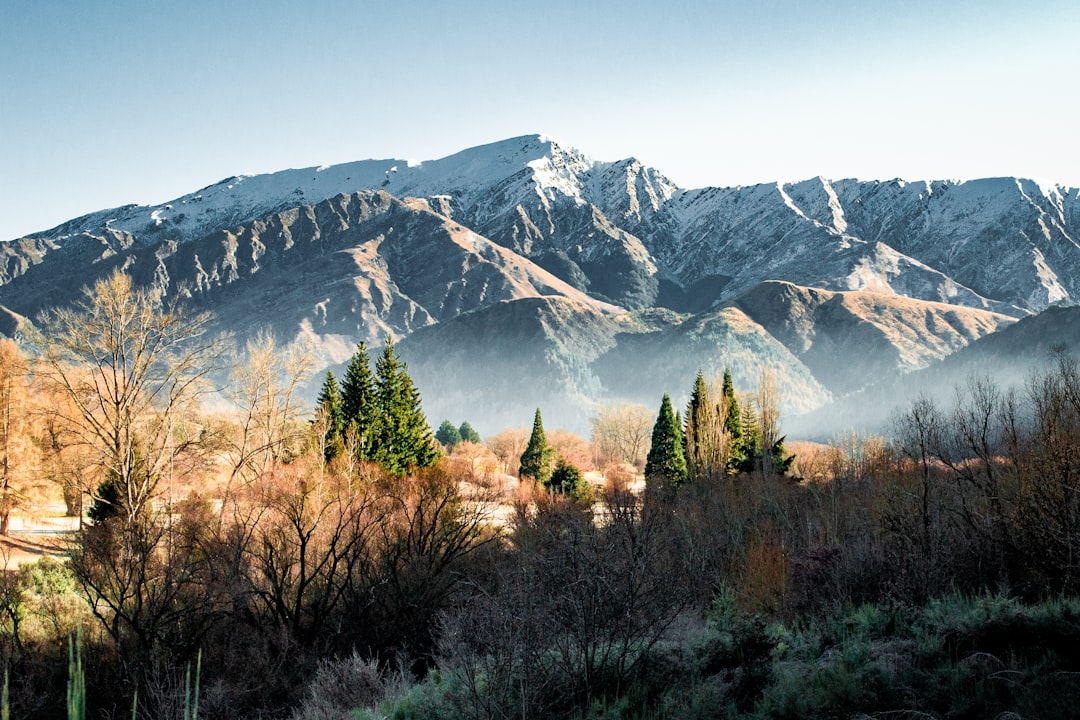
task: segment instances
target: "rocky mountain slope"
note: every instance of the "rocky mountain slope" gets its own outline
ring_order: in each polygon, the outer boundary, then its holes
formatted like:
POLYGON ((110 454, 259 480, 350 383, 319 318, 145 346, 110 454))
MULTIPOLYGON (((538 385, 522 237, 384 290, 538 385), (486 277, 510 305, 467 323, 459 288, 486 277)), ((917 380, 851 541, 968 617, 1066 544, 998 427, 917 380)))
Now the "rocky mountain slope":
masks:
POLYGON ((28 237, 0 243, 0 331, 10 333, 45 307, 73 302, 83 286, 119 266, 142 284, 214 312, 220 326, 242 335, 267 324, 283 339, 302 339, 313 345, 323 365, 341 363, 360 339, 377 343, 390 334, 400 338, 414 371, 433 380, 420 386, 429 405, 456 417, 528 420, 536 404, 565 407, 565 423, 582 429, 591 401, 622 396, 655 404, 654 394, 684 391, 699 366, 708 372, 728 366, 750 388, 763 366, 779 371, 789 412, 811 409, 877 379, 925 366, 1021 317, 1080 298, 1080 190, 1010 178, 963 182, 876 182, 809 180, 800 183, 684 190, 634 159, 602 163, 544 136, 526 136, 467 150, 435 161, 376 160, 232 178, 158 206, 129 206, 96 212, 28 237))
POLYGON ((809 368, 816 378, 833 392, 842 395, 896 374, 921 369, 978 339, 1014 323, 1014 318, 990 311, 864 291, 835 292, 774 281, 761 284, 734 299, 732 303, 784 345, 809 368))

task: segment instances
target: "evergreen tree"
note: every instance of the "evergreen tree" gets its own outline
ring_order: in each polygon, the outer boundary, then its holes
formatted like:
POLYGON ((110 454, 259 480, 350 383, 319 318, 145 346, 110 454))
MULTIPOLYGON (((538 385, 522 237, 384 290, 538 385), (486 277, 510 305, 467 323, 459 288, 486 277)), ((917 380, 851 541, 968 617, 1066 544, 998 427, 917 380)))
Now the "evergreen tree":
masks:
POLYGON ((669 396, 665 394, 653 429, 651 446, 647 459, 645 471, 646 482, 655 488, 668 492, 674 491, 687 479, 686 459, 680 429, 669 396))
POLYGON ((435 439, 445 446, 451 449, 462 441, 463 437, 459 430, 448 420, 444 420, 438 429, 435 434, 435 439))
POLYGON ((410 468, 431 467, 437 462, 440 453, 421 407, 420 395, 408 374, 405 366, 396 355, 392 338, 388 338, 375 369, 375 400, 378 411, 371 430, 369 457, 391 474, 402 475, 410 468))
POLYGON ((734 472, 741 469, 746 459, 746 445, 743 430, 742 413, 734 389, 730 371, 725 369, 722 382, 722 390, 721 409, 724 414, 723 430, 728 440, 728 470, 734 472))
POLYGON ((94 524, 100 524, 111 518, 118 516, 121 510, 123 502, 114 473, 109 473, 107 479, 100 483, 87 511, 87 516, 94 524))
POLYGON ((328 461, 339 454, 343 449, 344 417, 342 406, 342 399, 337 381, 332 371, 328 370, 324 382, 317 399, 316 408, 317 415, 321 415, 325 423, 323 444, 325 459, 328 461))
POLYGON ((741 446, 741 456, 738 460, 737 469, 742 472, 751 472, 759 467, 762 456, 762 446, 760 430, 752 403, 746 403, 742 410, 741 425, 742 429, 741 446))
POLYGON ((459 433, 462 440, 474 443, 480 443, 481 439, 479 434, 467 421, 463 421, 459 429, 459 433))
POLYGON ((356 433, 358 441, 359 459, 371 459, 370 451, 371 435, 377 414, 374 378, 371 371, 369 357, 365 343, 360 342, 349 363, 341 387, 341 399, 343 434, 347 430, 356 433))
POLYGON ((537 408, 534 418, 533 427, 527 447, 521 457, 519 471, 519 478, 528 478, 543 484, 547 484, 552 472, 552 461, 554 453, 554 449, 548 446, 543 428, 540 409, 537 408))
POLYGON ((774 473, 778 475, 784 475, 788 473, 796 456, 793 454, 787 456, 785 444, 786 436, 782 436, 773 444, 768 454, 771 470, 774 473))
POLYGON ((557 493, 570 496, 574 499, 584 503, 591 502, 591 489, 585 480, 581 470, 561 456, 548 481, 544 483, 546 488, 557 493))

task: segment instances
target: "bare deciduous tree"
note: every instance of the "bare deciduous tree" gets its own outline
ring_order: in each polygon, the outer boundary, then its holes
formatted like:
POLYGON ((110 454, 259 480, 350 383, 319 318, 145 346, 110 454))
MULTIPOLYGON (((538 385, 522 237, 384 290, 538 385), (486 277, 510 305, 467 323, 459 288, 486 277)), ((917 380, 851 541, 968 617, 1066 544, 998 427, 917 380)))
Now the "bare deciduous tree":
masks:
POLYGON ((158 482, 187 444, 198 441, 199 428, 181 422, 183 416, 193 410, 199 396, 209 389, 208 377, 219 365, 223 344, 207 335, 209 314, 187 314, 177 307, 164 307, 152 293, 134 288, 130 276, 117 271, 85 291, 85 298, 73 307, 47 311, 41 315, 42 332, 36 335, 43 359, 40 371, 45 381, 60 390, 72 403, 54 409, 82 445, 92 448, 96 461, 115 485, 121 513, 131 522, 147 508, 158 482))
POLYGON ((36 459, 28 421, 31 413, 26 359, 13 341, 0 338, 0 534, 8 535, 11 512, 29 506, 43 487, 36 469, 36 459))
POLYGON ((624 463, 633 465, 639 469, 644 468, 646 456, 649 446, 655 413, 642 405, 627 403, 609 403, 600 407, 596 414, 591 419, 593 445, 596 465, 602 467, 615 463, 624 463))
POLYGON ((502 464, 504 473, 516 473, 521 456, 528 443, 530 432, 528 428, 512 428, 504 430, 496 435, 489 438, 485 443, 502 464))
POLYGON ((233 381, 229 392, 230 398, 238 413, 239 431, 229 444, 228 455, 231 469, 227 497, 234 481, 247 483, 270 472, 276 462, 296 450, 306 431, 300 421, 302 410, 297 395, 300 384, 309 377, 312 365, 311 355, 295 343, 281 349, 272 334, 261 333, 246 344, 246 351, 233 356, 233 381))

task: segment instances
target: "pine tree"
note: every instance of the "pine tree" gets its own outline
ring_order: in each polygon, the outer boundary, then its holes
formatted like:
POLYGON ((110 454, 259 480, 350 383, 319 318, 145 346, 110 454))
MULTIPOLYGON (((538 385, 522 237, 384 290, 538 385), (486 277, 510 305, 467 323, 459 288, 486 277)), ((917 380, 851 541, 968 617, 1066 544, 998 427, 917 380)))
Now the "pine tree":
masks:
POLYGON ((552 461, 554 454, 554 449, 548 446, 543 427, 540 409, 537 408, 534 418, 533 427, 527 447, 521 457, 519 471, 519 478, 529 478, 542 484, 547 484, 552 472, 552 461))
POLYGON ((437 444, 421 408, 420 395, 408 374, 405 366, 396 355, 392 338, 388 338, 375 369, 375 398, 378 411, 371 432, 369 457, 391 474, 402 475, 411 468, 431 467, 437 462, 439 455, 437 444))
POLYGON ((332 371, 328 370, 316 403, 316 417, 312 422, 321 421, 324 425, 323 430, 324 434, 323 441, 324 455, 327 462, 337 456, 343 450, 344 418, 341 395, 337 381, 332 371))
POLYGON ((673 491, 679 487, 687 478, 686 458, 684 453, 681 432, 671 405, 670 397, 665 393, 653 431, 651 447, 646 461, 645 476, 647 484, 666 493, 673 491))
POLYGON ((474 443, 480 443, 481 439, 479 434, 467 421, 463 421, 459 429, 459 433, 462 440, 474 443))
POLYGON ((451 449, 462 441, 463 437, 459 430, 448 420, 444 420, 438 429, 435 434, 435 439, 445 446, 451 449))
POLYGON ((775 475, 784 475, 788 473, 795 459, 795 454, 787 455, 785 444, 786 436, 782 436, 772 445, 768 454, 771 470, 775 475))
POLYGON ((728 440, 728 471, 733 472, 738 471, 743 465, 746 459, 746 445, 743 430, 742 413, 734 389, 730 371, 725 369, 722 382, 722 392, 721 409, 724 414, 723 430, 728 440))
POLYGON ((347 431, 357 434, 358 459, 370 459, 371 432, 376 419, 377 411, 374 380, 370 366, 370 360, 365 344, 361 341, 350 361, 341 385, 341 399, 343 434, 347 431))

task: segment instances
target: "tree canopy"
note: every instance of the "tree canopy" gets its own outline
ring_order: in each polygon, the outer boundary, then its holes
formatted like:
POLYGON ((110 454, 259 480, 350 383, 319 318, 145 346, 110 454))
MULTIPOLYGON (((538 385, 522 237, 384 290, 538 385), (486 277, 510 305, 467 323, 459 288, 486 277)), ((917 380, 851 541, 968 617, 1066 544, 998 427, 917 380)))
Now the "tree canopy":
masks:
POLYGON ((462 441, 463 438, 458 428, 453 425, 450 420, 446 419, 441 423, 435 434, 435 439, 445 446, 451 449, 462 441))
POLYGON ((463 421, 460 426, 459 430, 459 434, 462 440, 467 442, 478 443, 482 442, 479 434, 471 425, 468 421, 463 421))
POLYGON ((370 367, 370 359, 365 343, 360 341, 347 367, 341 386, 342 411, 344 431, 354 435, 355 444, 361 459, 367 459, 376 412, 375 380, 370 367))

